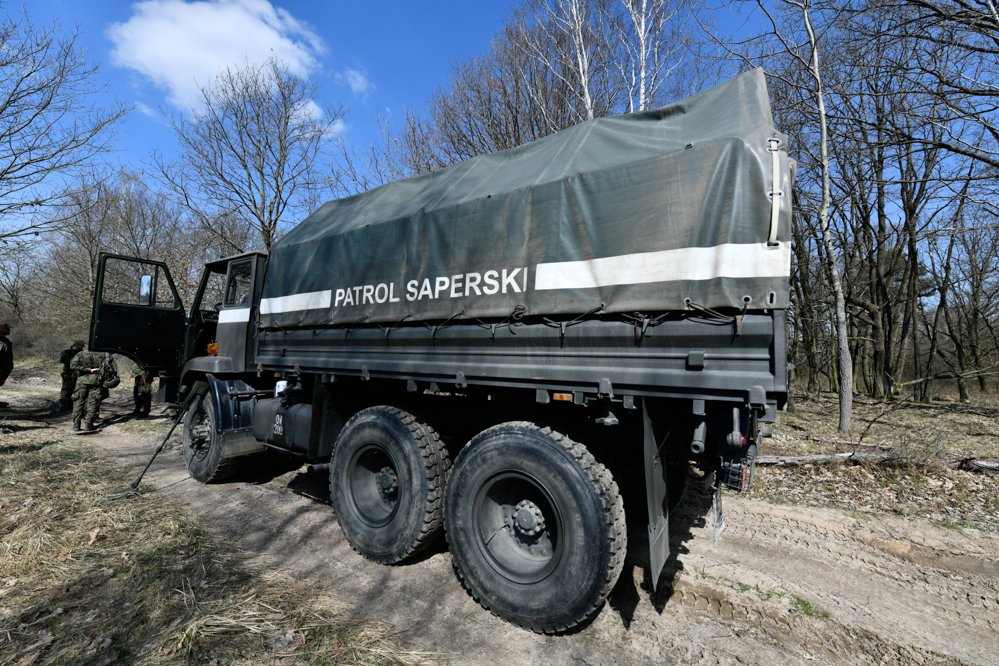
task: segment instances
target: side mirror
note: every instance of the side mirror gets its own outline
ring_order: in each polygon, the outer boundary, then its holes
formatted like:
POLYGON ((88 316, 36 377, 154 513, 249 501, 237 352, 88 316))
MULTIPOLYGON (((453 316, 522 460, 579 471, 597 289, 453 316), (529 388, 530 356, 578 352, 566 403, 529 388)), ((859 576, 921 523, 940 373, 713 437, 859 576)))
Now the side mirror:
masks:
POLYGON ((147 306, 151 304, 152 286, 152 275, 142 275, 140 278, 139 299, 138 304, 140 305, 147 306))

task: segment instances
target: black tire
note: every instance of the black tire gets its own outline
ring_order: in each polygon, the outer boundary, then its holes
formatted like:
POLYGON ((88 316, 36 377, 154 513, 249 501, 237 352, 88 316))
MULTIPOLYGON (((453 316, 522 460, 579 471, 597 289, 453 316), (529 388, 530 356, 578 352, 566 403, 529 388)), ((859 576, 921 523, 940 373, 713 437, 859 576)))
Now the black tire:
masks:
POLYGON ((223 447, 221 436, 217 431, 215 409, 212 397, 206 394, 196 399, 185 416, 183 434, 183 448, 185 461, 190 474, 193 478, 203 483, 220 482, 232 476, 237 469, 237 459, 223 457, 223 447))
POLYGON ((593 615, 608 597, 622 570, 627 546, 624 506, 616 484, 608 471, 581 445, 558 432, 529 423, 515 422, 491 427, 473 438, 456 459, 448 485, 445 504, 445 528, 457 576, 478 602, 501 618, 537 633, 552 633, 566 630, 593 615))
POLYGON ((384 564, 393 564, 402 561, 426 547, 438 536, 442 527, 444 490, 451 464, 448 453, 435 430, 409 413, 395 407, 379 406, 363 410, 350 419, 338 436, 331 461, 330 474, 331 499, 342 531, 353 549, 366 558, 384 564))

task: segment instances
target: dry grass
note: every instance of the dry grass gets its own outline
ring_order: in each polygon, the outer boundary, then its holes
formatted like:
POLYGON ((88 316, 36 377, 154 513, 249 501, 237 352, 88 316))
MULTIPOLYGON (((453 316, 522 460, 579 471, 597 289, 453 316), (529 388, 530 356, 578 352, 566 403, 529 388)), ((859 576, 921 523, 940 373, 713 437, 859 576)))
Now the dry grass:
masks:
POLYGON ((851 442, 888 451, 901 445, 920 448, 930 447, 944 457, 971 457, 994 460, 999 459, 999 394, 975 394, 971 403, 961 403, 954 400, 942 400, 924 404, 903 400, 884 402, 855 399, 853 414, 853 431, 849 437, 838 433, 838 403, 833 395, 825 394, 822 401, 798 399, 796 412, 780 412, 773 439, 765 441, 765 455, 798 455, 850 450, 850 444, 836 442, 851 442))
POLYGON ((764 440, 761 455, 806 455, 858 450, 887 452, 890 457, 879 463, 812 465, 794 468, 758 467, 752 493, 774 502, 826 506, 871 512, 926 517, 945 527, 972 527, 999 534, 999 474, 984 472, 969 472, 947 468, 938 461, 960 458, 999 460, 999 395, 976 395, 971 403, 944 400, 925 405, 902 400, 886 403, 858 400, 853 413, 854 431, 849 437, 837 433, 838 405, 834 399, 799 401, 795 412, 780 412, 773 439, 764 440))
POLYGON ((382 626, 354 622, 342 615, 333 600, 318 596, 309 584, 246 568, 240 555, 182 508, 151 491, 129 500, 106 503, 101 498, 127 485, 132 479, 84 439, 76 438, 30 420, 0 420, 0 664, 260 664, 419 663, 434 656, 401 651, 382 626))
POLYGON ((827 507, 928 518, 943 526, 956 528, 971 527, 992 533, 999 533, 999 476, 993 473, 974 473, 933 466, 919 468, 901 469, 878 465, 835 464, 794 468, 758 467, 752 493, 773 502, 827 507))

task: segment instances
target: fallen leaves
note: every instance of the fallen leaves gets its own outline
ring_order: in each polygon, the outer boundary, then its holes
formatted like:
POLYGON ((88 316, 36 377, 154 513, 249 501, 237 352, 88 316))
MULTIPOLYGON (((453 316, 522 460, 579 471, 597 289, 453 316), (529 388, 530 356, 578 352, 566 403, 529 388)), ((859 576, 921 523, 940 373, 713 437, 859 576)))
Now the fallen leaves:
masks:
POLYGON ((999 479, 993 474, 979 474, 957 470, 935 469, 902 471, 850 464, 793 468, 770 467, 757 469, 751 493, 775 502, 889 513, 906 516, 916 515, 958 526, 976 527, 985 531, 999 533, 999 514, 996 510, 999 496, 999 479))
POLYGON ((305 643, 306 637, 305 633, 299 634, 292 630, 284 632, 279 630, 268 636, 268 641, 273 652, 286 653, 293 651, 305 643))

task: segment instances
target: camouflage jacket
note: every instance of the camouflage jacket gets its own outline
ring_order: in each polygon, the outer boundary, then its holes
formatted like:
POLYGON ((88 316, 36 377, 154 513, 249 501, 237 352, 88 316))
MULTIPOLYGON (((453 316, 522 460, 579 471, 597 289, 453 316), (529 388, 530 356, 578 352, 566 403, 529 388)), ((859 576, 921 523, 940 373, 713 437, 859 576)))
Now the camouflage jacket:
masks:
POLYGON ((62 374, 65 375, 76 375, 70 365, 73 359, 81 350, 76 350, 71 347, 62 351, 60 355, 59 362, 63 364, 64 368, 62 374))
POLYGON ((138 367, 137 367, 132 370, 132 375, 135 380, 145 379, 147 384, 151 383, 157 376, 157 371, 153 370, 144 370, 138 367))
POLYGON ((77 384, 94 385, 98 384, 98 380, 97 373, 90 373, 91 369, 101 368, 100 367, 104 360, 106 354, 96 352, 86 351, 82 351, 74 356, 70 364, 71 369, 77 372, 77 384))
POLYGON ((11 341, 6 337, 0 334, 0 381, 5 381, 13 369, 13 349, 11 341))

